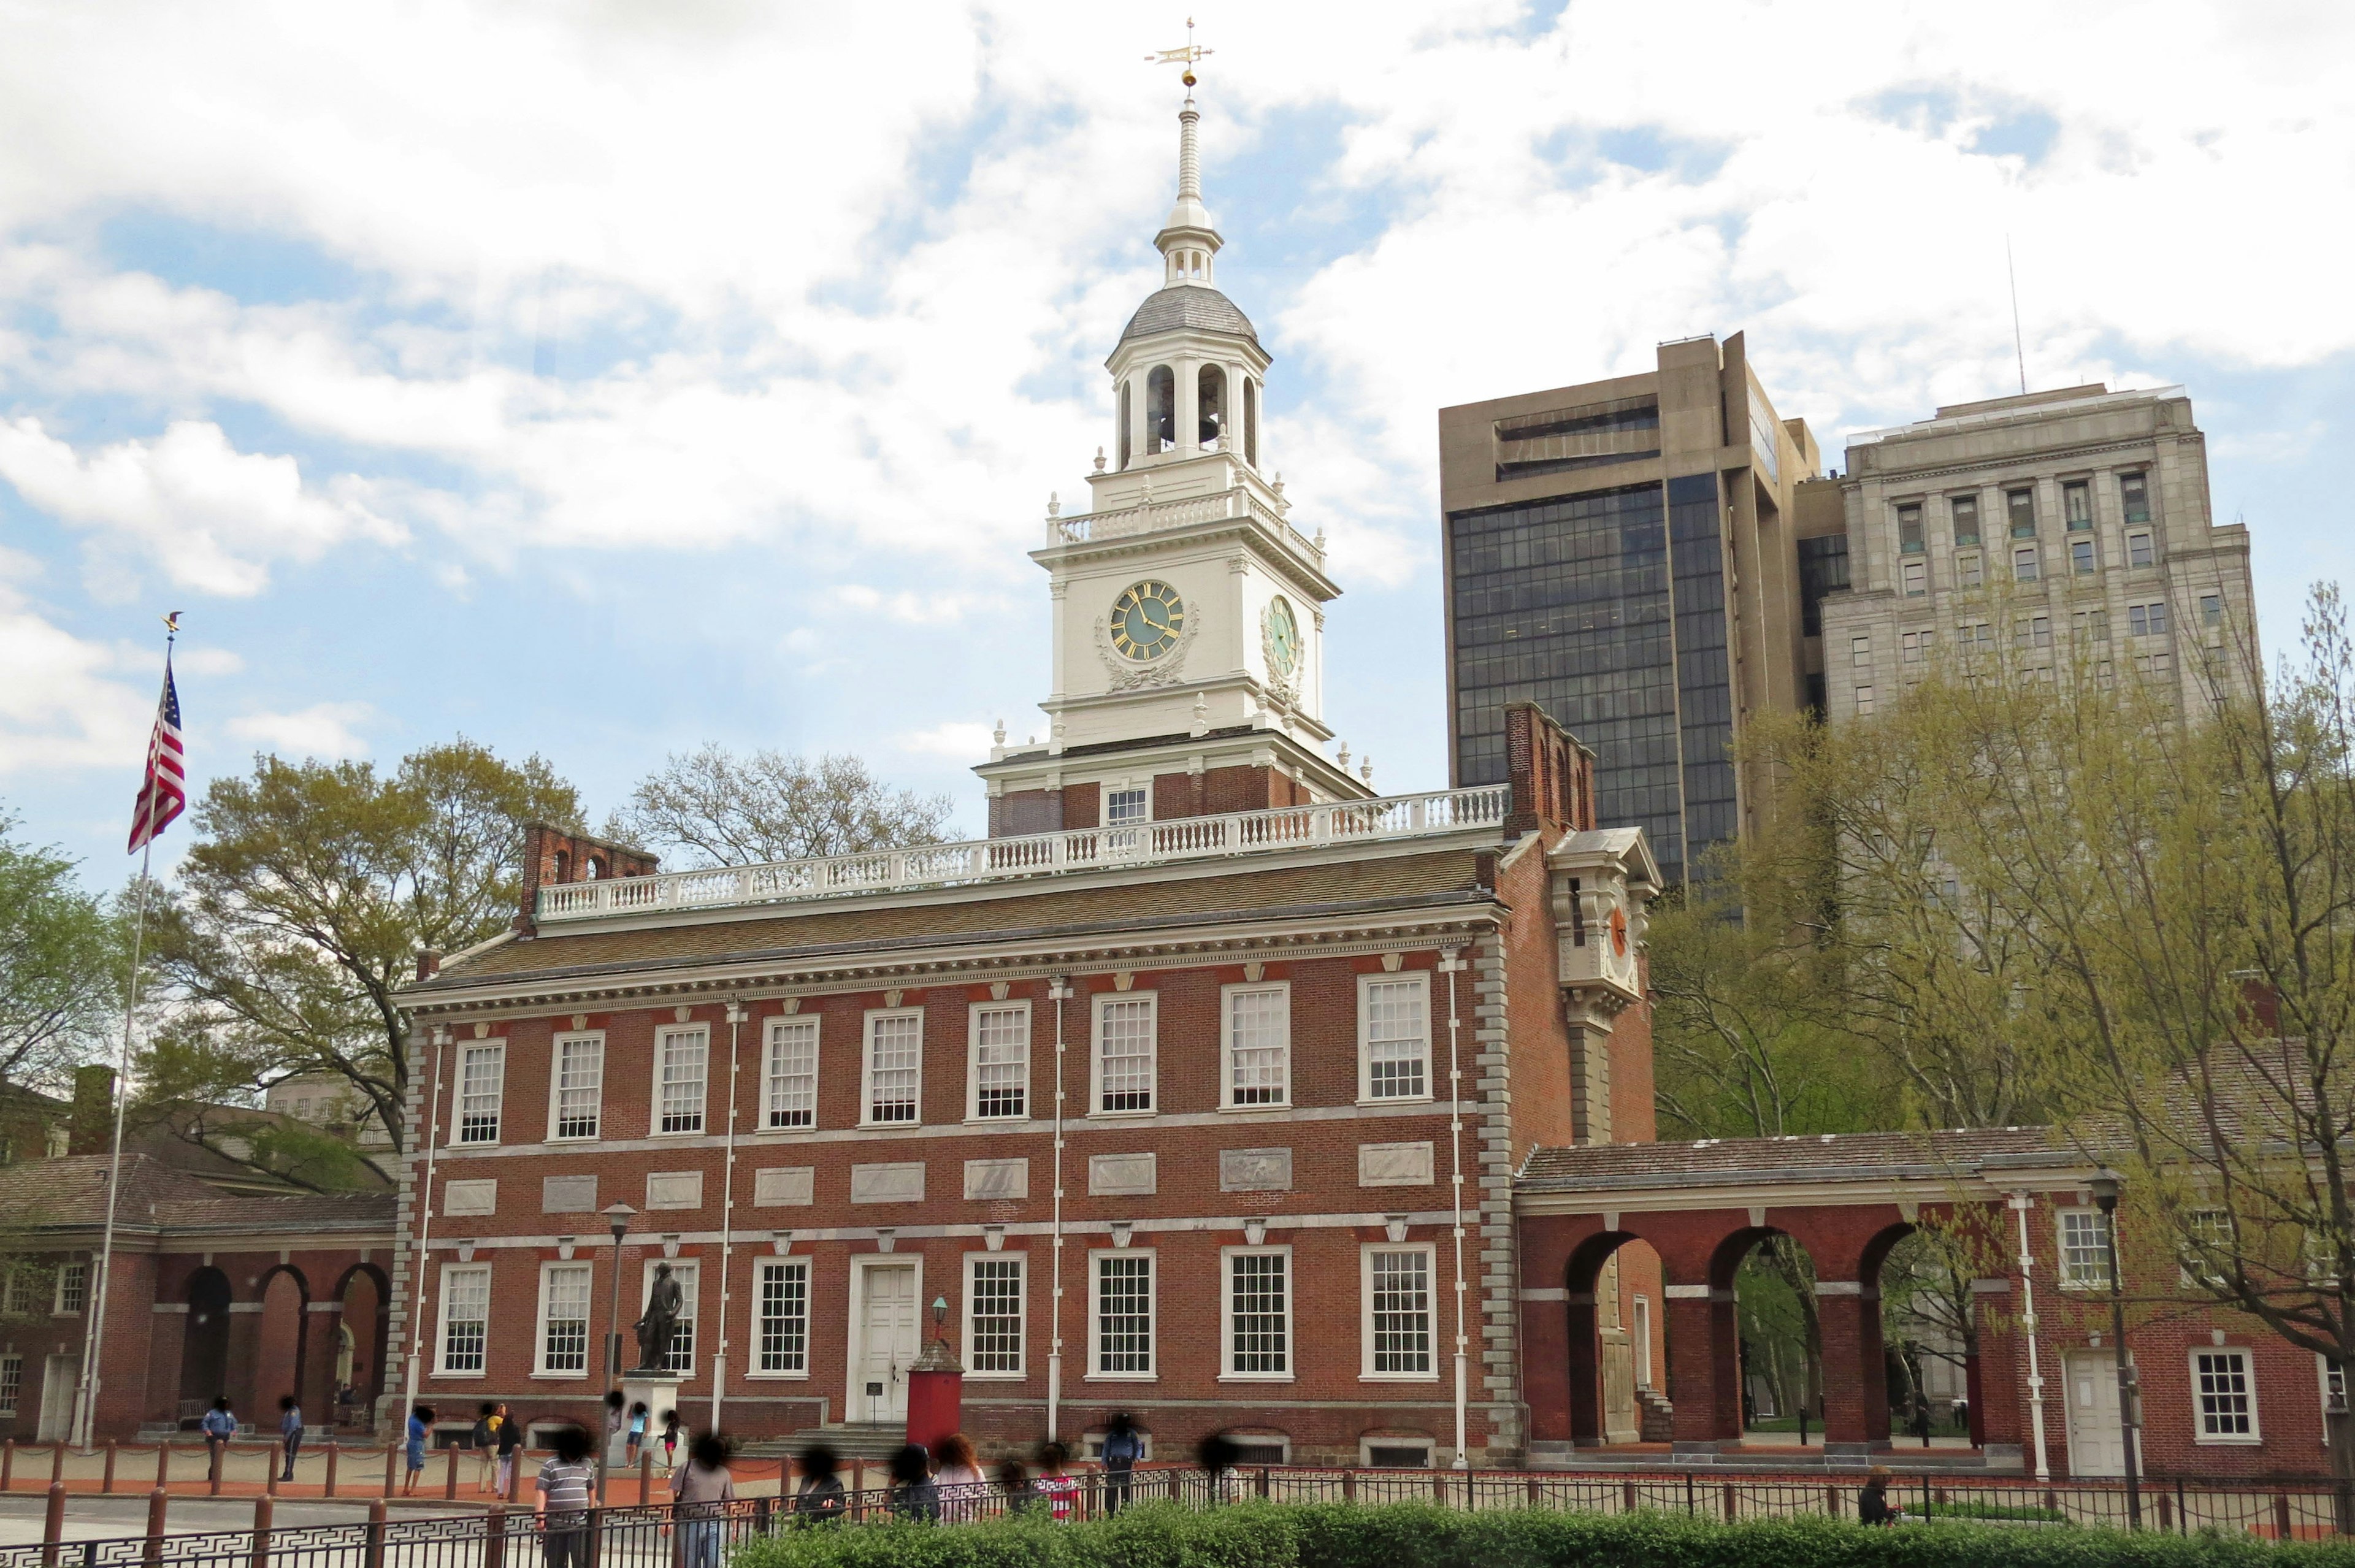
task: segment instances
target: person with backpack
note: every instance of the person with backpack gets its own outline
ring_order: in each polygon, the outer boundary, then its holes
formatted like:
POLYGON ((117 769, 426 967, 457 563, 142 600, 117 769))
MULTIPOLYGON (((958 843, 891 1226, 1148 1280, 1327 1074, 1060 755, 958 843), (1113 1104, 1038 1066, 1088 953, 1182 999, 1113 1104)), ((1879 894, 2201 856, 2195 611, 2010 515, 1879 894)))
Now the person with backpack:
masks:
POLYGON ((543 1466, 536 1483, 536 1509, 541 1524, 545 1568, 590 1568, 588 1511, 597 1507, 596 1469, 589 1461, 591 1440, 586 1431, 570 1424, 556 1430, 551 1440, 553 1456, 543 1466))
POLYGON ((292 1482, 294 1477, 295 1462, 304 1431, 303 1413, 294 1397, 290 1394, 282 1397, 280 1403, 281 1413, 280 1430, 283 1453, 283 1470, 281 1482, 292 1482))
POLYGON ((477 1421, 470 1430, 467 1438, 468 1446, 478 1455, 478 1494, 487 1495, 491 1491, 494 1474, 493 1448, 496 1443, 497 1427, 496 1404, 486 1402, 479 1405, 477 1421))
POLYGON ((523 1438, 521 1424, 510 1413, 503 1402, 496 1406, 496 1494, 502 1499, 510 1498, 514 1489, 516 1457, 523 1438))

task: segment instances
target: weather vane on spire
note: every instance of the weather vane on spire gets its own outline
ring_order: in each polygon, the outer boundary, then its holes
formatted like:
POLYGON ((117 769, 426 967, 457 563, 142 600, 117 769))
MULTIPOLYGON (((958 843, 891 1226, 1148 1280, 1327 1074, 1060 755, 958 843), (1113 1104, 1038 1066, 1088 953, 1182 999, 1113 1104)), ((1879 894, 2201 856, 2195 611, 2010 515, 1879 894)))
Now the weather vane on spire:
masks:
POLYGON ((1200 59, 1215 50, 1193 43, 1194 21, 1190 16, 1187 20, 1188 42, 1183 48, 1161 50, 1146 57, 1147 63, 1180 63, 1184 68, 1181 79, 1184 86, 1189 90, 1198 83, 1192 66, 1200 59))

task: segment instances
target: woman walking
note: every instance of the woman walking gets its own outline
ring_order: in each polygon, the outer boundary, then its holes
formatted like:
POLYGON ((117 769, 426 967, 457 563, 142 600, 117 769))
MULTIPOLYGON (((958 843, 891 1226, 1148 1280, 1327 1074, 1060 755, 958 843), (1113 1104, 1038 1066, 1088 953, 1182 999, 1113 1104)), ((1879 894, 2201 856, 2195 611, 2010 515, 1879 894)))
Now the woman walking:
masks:
POLYGON ((679 1568, 719 1568, 725 1517, 736 1496, 728 1465, 729 1445, 718 1434, 708 1432, 695 1437, 689 1446, 688 1462, 676 1470, 672 1479, 674 1515, 679 1521, 682 1541, 682 1559, 679 1568))

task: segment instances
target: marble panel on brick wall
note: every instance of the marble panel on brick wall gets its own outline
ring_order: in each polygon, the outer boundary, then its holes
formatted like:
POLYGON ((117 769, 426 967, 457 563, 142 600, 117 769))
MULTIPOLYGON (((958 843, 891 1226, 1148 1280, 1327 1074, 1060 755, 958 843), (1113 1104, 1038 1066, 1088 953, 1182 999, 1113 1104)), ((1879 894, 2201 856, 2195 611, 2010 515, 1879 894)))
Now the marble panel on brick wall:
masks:
POLYGON ((1433 1183, 1433 1145, 1428 1141, 1359 1145, 1358 1156, 1359 1186, 1428 1186, 1433 1183))
POLYGON ((1221 1191, 1288 1190, 1292 1188, 1292 1152, 1290 1148, 1223 1149, 1219 1159, 1221 1191))
POLYGON ((595 1212, 599 1210, 597 1178, 593 1175, 544 1177, 542 1205, 544 1213, 595 1212))
POLYGON ((1028 1194, 1028 1162, 1026 1157, 1012 1158, 974 1159, 964 1162, 964 1198, 975 1200, 1027 1198, 1028 1194))
POLYGON ((925 1195, 925 1166, 920 1162, 852 1166, 849 1200, 854 1203, 891 1203, 922 1201, 925 1195))
POLYGON ((645 1185, 645 1207, 650 1210, 671 1209, 694 1209, 702 1207, 703 1175, 698 1171, 647 1173, 645 1185))
POLYGON ((755 1207, 812 1205, 815 1200, 815 1168, 766 1168, 756 1172, 753 1201, 755 1207))
POLYGON ((496 1179, 485 1179, 454 1180, 446 1183, 443 1189, 444 1216, 489 1215, 496 1209, 497 1183, 496 1179))
POLYGON ((1154 1195, 1157 1190, 1157 1157, 1153 1152, 1091 1156, 1088 1168, 1090 1195, 1110 1196, 1154 1195))

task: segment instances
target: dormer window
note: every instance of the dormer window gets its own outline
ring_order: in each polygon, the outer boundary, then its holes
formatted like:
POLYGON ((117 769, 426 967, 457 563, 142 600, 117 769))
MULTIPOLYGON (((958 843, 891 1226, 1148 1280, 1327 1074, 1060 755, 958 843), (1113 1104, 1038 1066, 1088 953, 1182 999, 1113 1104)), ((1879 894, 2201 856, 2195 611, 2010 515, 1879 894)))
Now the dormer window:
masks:
POLYGON ((1176 444, 1175 381, 1173 368, 1165 365, 1153 368, 1147 375, 1146 448, 1146 455, 1157 454, 1173 449, 1176 444))
POLYGON ((1226 420, 1226 374, 1221 367, 1205 364, 1198 374, 1198 443, 1202 451, 1210 452, 1221 450, 1226 420))

